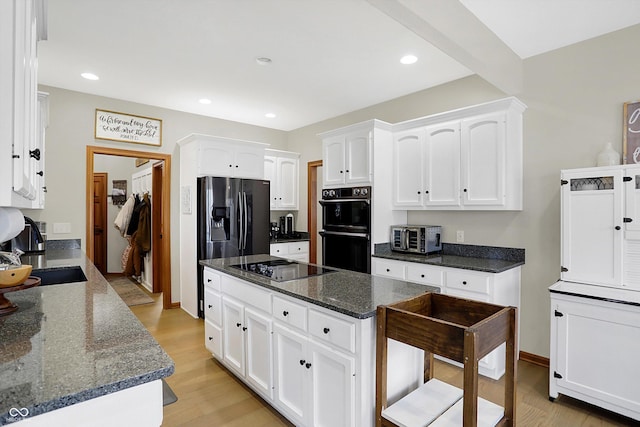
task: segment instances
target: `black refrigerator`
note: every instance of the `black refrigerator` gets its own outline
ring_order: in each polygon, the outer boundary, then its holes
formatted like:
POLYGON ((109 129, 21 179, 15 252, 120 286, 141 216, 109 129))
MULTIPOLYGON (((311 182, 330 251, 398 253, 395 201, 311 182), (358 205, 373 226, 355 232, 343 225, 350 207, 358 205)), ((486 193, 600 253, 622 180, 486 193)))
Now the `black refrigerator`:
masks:
MULTIPOLYGON (((256 180, 235 178, 213 177, 198 177, 197 194, 197 255, 197 260, 270 253, 269 241, 270 221, 270 182, 266 180, 256 180)), ((204 318, 204 285, 202 275, 203 268, 198 262, 198 316, 204 318)))

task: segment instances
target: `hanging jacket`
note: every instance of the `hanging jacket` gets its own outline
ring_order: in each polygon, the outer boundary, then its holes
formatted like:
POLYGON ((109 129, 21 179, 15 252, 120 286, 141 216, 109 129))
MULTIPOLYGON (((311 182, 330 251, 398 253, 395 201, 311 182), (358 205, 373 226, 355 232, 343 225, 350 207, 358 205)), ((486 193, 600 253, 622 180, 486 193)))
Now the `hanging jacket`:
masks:
POLYGON ((145 193, 142 200, 139 213, 138 229, 137 230, 136 243, 138 244, 141 255, 144 256, 151 248, 151 208, 150 199, 148 193, 145 193))

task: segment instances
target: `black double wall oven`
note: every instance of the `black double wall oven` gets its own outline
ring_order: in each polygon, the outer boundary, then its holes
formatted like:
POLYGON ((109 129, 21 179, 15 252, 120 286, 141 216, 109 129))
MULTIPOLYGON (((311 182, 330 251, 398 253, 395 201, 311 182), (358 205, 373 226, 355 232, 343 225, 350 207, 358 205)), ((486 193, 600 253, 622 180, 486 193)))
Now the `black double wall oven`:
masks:
POLYGON ((371 269, 371 187, 351 187, 349 188, 323 189, 320 204, 322 208, 322 219, 323 229, 318 233, 322 236, 323 248, 323 264, 328 266, 366 273, 370 273, 371 269))

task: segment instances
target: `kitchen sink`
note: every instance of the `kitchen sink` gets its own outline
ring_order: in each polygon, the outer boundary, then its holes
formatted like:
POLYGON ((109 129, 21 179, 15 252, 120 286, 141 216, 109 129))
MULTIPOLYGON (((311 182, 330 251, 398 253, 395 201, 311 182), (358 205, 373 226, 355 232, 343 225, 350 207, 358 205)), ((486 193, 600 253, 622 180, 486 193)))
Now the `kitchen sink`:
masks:
POLYGON ((39 277, 41 278, 41 282, 40 286, 47 285, 60 284, 78 282, 84 282, 88 280, 80 266, 74 266, 72 267, 61 267, 36 270, 31 273, 31 276, 39 277))

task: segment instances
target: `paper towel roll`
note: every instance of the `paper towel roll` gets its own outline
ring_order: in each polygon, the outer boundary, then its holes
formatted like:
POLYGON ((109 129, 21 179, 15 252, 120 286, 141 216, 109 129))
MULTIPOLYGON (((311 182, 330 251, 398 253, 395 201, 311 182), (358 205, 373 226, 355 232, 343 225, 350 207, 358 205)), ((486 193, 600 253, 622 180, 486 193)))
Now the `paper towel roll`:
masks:
POLYGON ((0 243, 2 243, 10 240, 17 236, 25 227, 25 221, 22 213, 18 208, 5 207, 0 209, 0 243))

